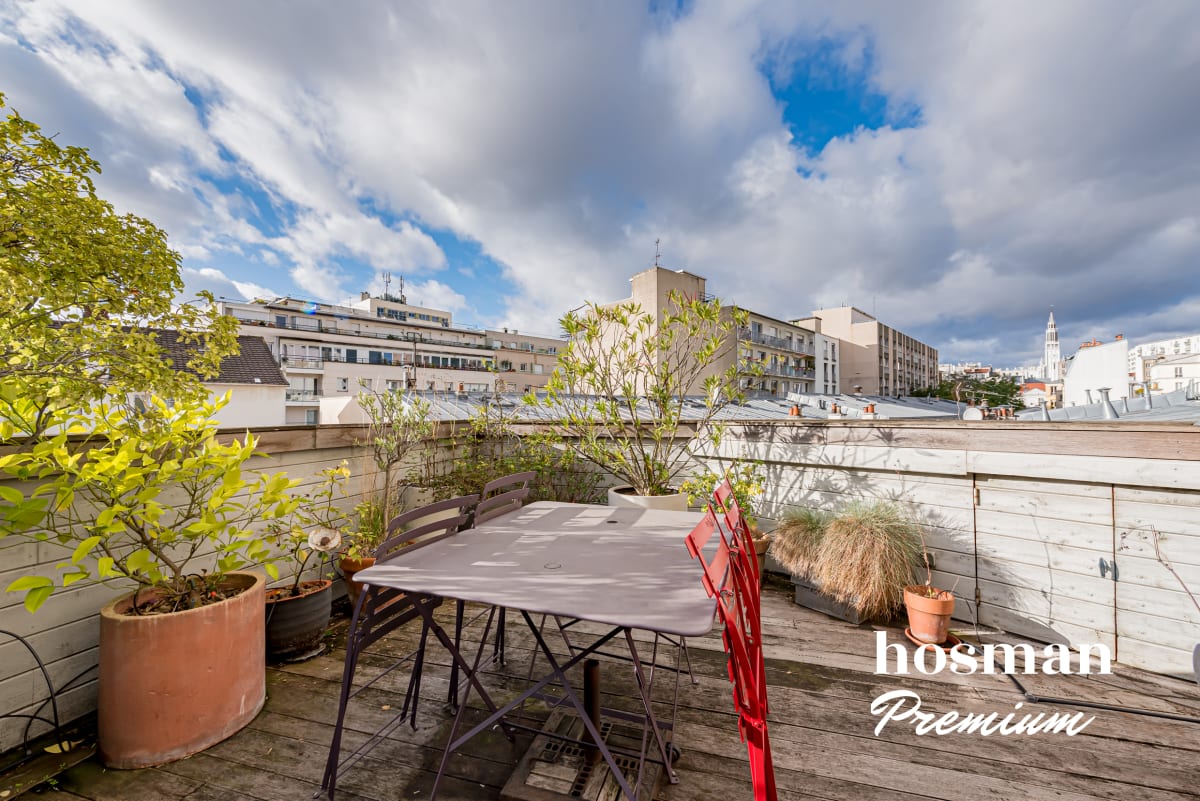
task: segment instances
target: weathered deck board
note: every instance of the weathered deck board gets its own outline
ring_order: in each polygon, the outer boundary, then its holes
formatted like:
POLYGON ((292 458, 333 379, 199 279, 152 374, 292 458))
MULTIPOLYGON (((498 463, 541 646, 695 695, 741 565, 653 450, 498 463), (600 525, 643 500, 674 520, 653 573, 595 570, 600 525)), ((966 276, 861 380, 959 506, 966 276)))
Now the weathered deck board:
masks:
MULTIPOLYGON (((1095 709, 1096 721, 1079 735, 984 737, 977 735, 919 736, 905 723, 891 723, 877 738, 869 705, 877 694, 902 687, 919 693, 930 711, 1009 712, 1021 698, 1005 676, 899 676, 874 674, 875 631, 842 623, 790 604, 790 587, 776 585, 764 594, 764 625, 772 708, 771 733, 781 800, 882 801, 1009 799, 1076 801, 1135 798, 1169 801, 1200 798, 1200 726, 1095 709)), ((195 757, 146 771, 102 771, 94 761, 74 768, 59 780, 64 797, 104 801, 216 801, 308 799, 320 783, 341 674, 340 650, 308 662, 271 669, 265 711, 243 732, 195 757)), ((752 797, 744 747, 738 738, 719 639, 712 637, 689 643, 698 685, 681 682, 678 732, 684 756, 678 766, 681 784, 661 787, 657 801, 737 801, 752 797)), ((445 699, 450 671, 445 653, 433 646, 428 653, 417 730, 404 725, 339 783, 338 801, 383 801, 427 798, 450 721, 445 699)), ((1118 667, 1113 676, 1022 676, 1037 693, 1192 714, 1200 708, 1200 690, 1188 683, 1118 667)), ((440 798, 446 801, 495 799, 528 740, 511 744, 496 732, 471 742, 452 758, 440 798)), ((399 708, 409 673, 400 669, 353 700, 344 745, 351 750, 399 708)), ((507 665, 492 668, 484 683, 500 697, 523 685, 532 638, 515 624, 509 631, 507 665)), ((416 627, 379 643, 361 660, 360 677, 374 677, 412 645, 416 627)), ((634 709, 631 671, 615 662, 604 669, 604 705, 634 709)), ((672 681, 656 684, 655 701, 670 703, 672 681)), ((1026 704, 1022 711, 1072 711, 1076 708, 1026 704)), ((477 643, 481 630, 468 630, 467 641, 477 643)), ((544 718, 545 707, 534 707, 531 717, 544 718)), ((899 642, 897 631, 889 630, 889 642, 899 642)))

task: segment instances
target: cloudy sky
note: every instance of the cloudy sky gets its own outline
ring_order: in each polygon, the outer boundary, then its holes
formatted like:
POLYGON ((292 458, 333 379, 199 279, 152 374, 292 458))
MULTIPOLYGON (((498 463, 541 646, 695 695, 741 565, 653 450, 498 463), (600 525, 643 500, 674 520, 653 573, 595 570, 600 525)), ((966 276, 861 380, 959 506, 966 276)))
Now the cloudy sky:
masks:
POLYGON ((382 270, 405 277, 409 300, 452 310, 457 321, 553 333, 560 314, 584 301, 624 298, 629 276, 651 265, 660 239, 663 265, 707 276, 711 293, 770 315, 794 318, 822 306, 853 304, 940 348, 945 360, 1036 361, 1048 307, 1053 303, 1067 354, 1079 340, 1123 333, 1133 340, 1200 331, 1200 4, 1109 1, 1004 3, 574 2, 319 3, 315 2, 0 2, 0 87, 10 105, 66 143, 88 146, 105 167, 99 188, 117 207, 146 216, 167 230, 184 259, 189 286, 232 298, 285 294, 336 302, 380 286, 382 270))

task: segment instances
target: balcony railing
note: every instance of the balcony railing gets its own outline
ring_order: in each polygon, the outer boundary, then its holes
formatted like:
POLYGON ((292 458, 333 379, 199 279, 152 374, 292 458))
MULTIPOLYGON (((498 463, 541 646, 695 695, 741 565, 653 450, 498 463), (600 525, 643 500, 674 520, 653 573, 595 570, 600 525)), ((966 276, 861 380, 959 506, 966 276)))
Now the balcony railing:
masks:
POLYGON ((324 366, 322 358, 306 357, 284 356, 281 360, 281 365, 287 368, 302 369, 323 369, 324 366))
POLYGON ((740 340, 747 341, 766 346, 811 356, 815 356, 815 348, 807 343, 801 343, 796 340, 783 338, 757 333, 748 328, 740 328, 738 335, 740 340))
POLYGON ((407 332, 401 335, 375 332, 357 331, 324 323, 320 321, 290 321, 283 326, 275 322, 234 316, 238 321, 247 325, 269 327, 290 330, 319 332, 408 343, 416 342, 445 346, 489 350, 494 349, 486 344, 453 341, 431 337, 411 332, 407 332))
POLYGON ((763 370, 766 375, 811 379, 815 378, 815 369, 811 368, 797 368, 788 366, 776 365, 772 365, 768 363, 763 363, 763 370))
MULTIPOLYGON (((334 354, 325 361, 341 363, 360 364, 384 367, 410 368, 414 366, 411 361, 373 361, 368 357, 359 357, 352 359, 334 354)), ((491 362, 475 362, 465 365, 430 364, 418 362, 415 366, 419 369, 439 369, 484 372, 491 372, 491 362)))
POLYGON ((285 394, 285 402, 314 403, 319 402, 323 393, 319 390, 314 390, 288 389, 285 394))

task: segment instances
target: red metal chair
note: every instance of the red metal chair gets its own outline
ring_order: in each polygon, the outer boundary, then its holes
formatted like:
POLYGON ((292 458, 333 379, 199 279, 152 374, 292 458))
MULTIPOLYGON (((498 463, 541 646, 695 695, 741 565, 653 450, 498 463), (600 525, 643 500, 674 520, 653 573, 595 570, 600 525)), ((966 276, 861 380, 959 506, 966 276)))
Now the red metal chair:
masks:
POLYGON ((699 560, 703 568, 702 580, 708 594, 717 600, 716 613, 723 626, 722 641, 729 657, 728 672, 733 688, 733 700, 739 716, 739 732, 748 749, 755 801, 776 801, 777 797, 767 725, 767 689, 759 613, 759 587, 753 561, 753 549, 742 546, 749 540, 740 538, 732 525, 728 535, 721 527, 714 509, 710 505, 699 525, 687 536, 685 544, 693 557, 699 560), (711 558, 706 559, 705 552, 715 535, 718 539, 711 558))

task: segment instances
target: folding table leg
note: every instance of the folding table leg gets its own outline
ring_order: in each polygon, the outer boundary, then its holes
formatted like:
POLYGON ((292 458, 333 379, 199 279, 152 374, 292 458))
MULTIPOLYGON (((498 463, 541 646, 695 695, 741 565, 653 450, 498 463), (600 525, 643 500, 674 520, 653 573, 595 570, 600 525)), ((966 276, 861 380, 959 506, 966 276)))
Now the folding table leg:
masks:
POLYGON ((679 780, 673 768, 668 747, 663 739, 662 734, 653 712, 650 694, 652 690, 652 682, 647 682, 632 634, 632 629, 625 629, 626 640, 631 653, 634 672, 645 714, 650 726, 660 753, 665 771, 671 784, 676 784, 679 780))
MULTIPOLYGON (((434 801, 454 746, 455 736, 466 708, 466 703, 486 646, 487 635, 490 631, 496 612, 496 607, 491 607, 482 637, 472 666, 468 675, 469 680, 465 689, 462 701, 458 706, 449 732, 447 745, 443 753, 430 795, 430 801, 434 801)), ((455 665, 460 655, 456 649, 455 654, 455 665)))
POLYGON ((335 792, 340 753, 340 747, 345 717, 359 654, 359 639, 358 632, 360 617, 365 600, 372 591, 371 587, 364 587, 358 598, 353 611, 347 639, 347 653, 343 673, 343 679, 339 697, 339 706, 329 753, 321 787, 327 791, 328 797, 332 801, 335 792))
MULTIPOLYGON (((521 613, 534 637, 539 648, 546 657, 553 674, 581 720, 588 734, 597 746, 612 772, 614 778, 629 801, 637 801, 637 796, 629 785, 611 752, 605 743, 597 725, 589 717, 585 707, 573 689, 564 671, 560 666, 528 612, 522 610, 521 613)), ((634 662, 639 671, 640 667, 635 655, 634 662)), ((626 636, 630 636, 630 630, 625 628, 626 636)), ((651 714, 651 724, 657 727, 651 714)))

